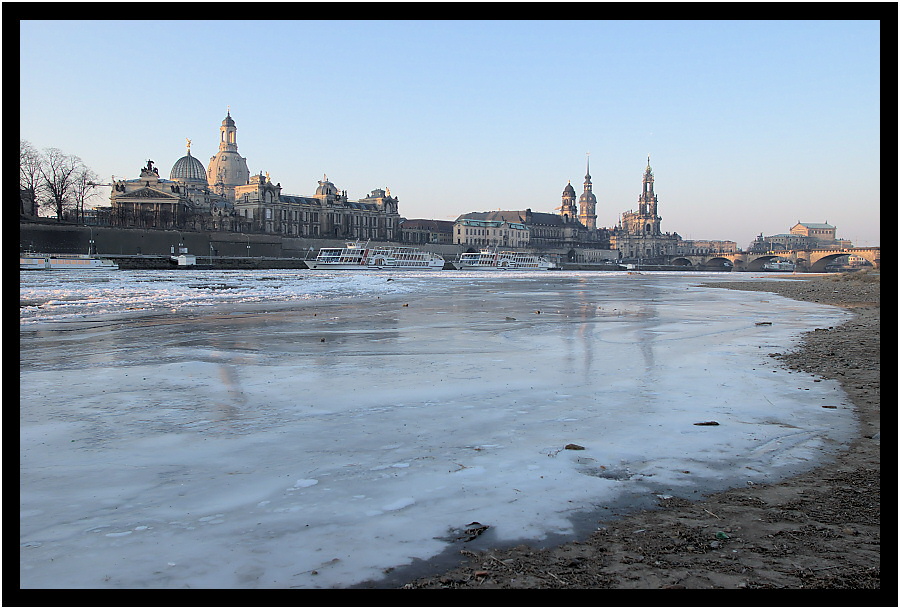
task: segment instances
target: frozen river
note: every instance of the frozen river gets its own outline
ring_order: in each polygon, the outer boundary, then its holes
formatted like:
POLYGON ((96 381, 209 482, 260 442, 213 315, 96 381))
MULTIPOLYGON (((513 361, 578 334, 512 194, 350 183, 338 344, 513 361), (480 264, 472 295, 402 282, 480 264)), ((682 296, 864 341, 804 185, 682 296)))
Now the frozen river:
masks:
POLYGON ((28 588, 330 588, 378 578, 391 569, 464 547, 465 530, 489 527, 474 543, 502 544, 583 532, 586 512, 673 496, 691 498, 726 487, 769 481, 813 466, 849 441, 857 423, 837 383, 782 369, 767 354, 789 350, 803 331, 836 325, 848 314, 839 308, 788 300, 771 294, 698 287, 703 281, 749 280, 748 274, 552 272, 511 274, 448 271, 395 273, 284 271, 179 271, 23 272, 20 281, 20 587, 28 588))

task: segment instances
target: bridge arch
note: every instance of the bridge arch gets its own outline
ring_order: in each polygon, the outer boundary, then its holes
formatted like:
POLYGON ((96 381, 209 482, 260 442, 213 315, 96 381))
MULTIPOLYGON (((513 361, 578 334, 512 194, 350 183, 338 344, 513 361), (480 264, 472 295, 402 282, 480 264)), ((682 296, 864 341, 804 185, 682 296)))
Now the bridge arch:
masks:
POLYGON ((689 267, 692 266, 692 262, 688 258, 682 257, 675 257, 671 262, 672 265, 689 267))
POLYGON ((789 256, 773 254, 769 254, 767 255, 760 255, 748 260, 746 264, 746 270, 751 271, 759 271, 764 270, 764 265, 775 260, 782 259, 791 261, 795 261, 789 256))
POLYGON ((732 261, 725 257, 716 256, 709 259, 703 264, 704 268, 712 270, 730 270, 734 267, 732 261))
POLYGON ((809 267, 809 272, 822 273, 826 272, 826 266, 827 266, 839 258, 847 256, 849 255, 845 252, 839 252, 829 255, 818 256, 816 261, 811 263, 809 267))

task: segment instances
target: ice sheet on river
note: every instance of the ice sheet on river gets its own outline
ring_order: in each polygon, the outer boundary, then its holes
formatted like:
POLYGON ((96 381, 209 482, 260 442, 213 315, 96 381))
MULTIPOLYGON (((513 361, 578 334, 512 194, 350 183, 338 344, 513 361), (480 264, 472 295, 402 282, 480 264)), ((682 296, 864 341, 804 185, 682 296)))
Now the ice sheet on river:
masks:
POLYGON ((802 331, 839 324, 847 313, 832 307, 791 301, 773 295, 696 287, 703 275, 544 272, 502 276, 472 272, 370 274, 297 272, 124 271, 101 276, 21 275, 21 587, 150 588, 344 587, 448 548, 472 522, 490 526, 479 540, 501 543, 574 531, 574 514, 615 501, 664 494, 688 497, 730 485, 766 481, 813 465, 849 439, 855 426, 851 408, 836 383, 780 369, 768 353, 788 350, 802 331), (564 450, 572 442, 585 450, 564 450))

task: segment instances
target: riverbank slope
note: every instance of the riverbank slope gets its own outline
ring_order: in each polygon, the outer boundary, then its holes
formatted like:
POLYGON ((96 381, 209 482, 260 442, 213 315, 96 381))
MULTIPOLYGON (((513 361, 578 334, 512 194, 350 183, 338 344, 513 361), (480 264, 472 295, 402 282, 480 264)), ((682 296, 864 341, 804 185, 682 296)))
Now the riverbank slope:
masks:
MULTIPOLYGON (((796 281, 760 281, 709 283, 713 287, 772 292, 789 298, 847 307, 855 316, 840 326, 816 329, 804 336, 797 351, 773 355, 788 368, 839 381, 851 402, 842 407, 855 408, 860 422, 859 437, 833 461, 777 484, 748 486, 724 491, 697 503, 677 498, 661 499, 658 509, 641 511, 611 522, 602 522, 589 538, 546 549, 523 546, 475 553, 463 549, 464 563, 452 570, 406 583, 403 588, 484 588, 731 589, 772 588, 880 589, 880 276, 879 272, 797 277, 796 281)), ((865 603, 860 596, 853 604, 882 604, 878 602, 865 603)))

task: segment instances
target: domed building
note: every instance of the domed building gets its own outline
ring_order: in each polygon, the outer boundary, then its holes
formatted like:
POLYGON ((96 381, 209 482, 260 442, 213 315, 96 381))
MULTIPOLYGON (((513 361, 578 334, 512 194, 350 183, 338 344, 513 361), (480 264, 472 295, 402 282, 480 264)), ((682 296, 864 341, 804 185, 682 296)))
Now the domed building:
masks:
POLYGON ((383 189, 377 188, 360 201, 350 201, 345 190, 340 190, 325 175, 312 196, 282 194, 281 184, 272 182, 267 172, 250 175, 247 160, 238 153, 235 124, 229 109, 220 127, 219 150, 206 167, 190 153, 191 140, 187 140, 187 152, 173 164, 168 180, 160 178, 158 169, 149 159, 138 179, 115 181, 111 194, 111 225, 128 227, 271 233, 291 237, 322 237, 394 241, 400 237, 398 199, 383 189))
POLYGON ((147 166, 142 168, 139 179, 119 180, 114 183, 111 192, 111 224, 126 227, 228 231, 239 230, 241 222, 233 211, 233 205, 222 196, 210 190, 207 181, 207 172, 201 161, 192 156, 190 150, 191 141, 187 139, 187 154, 176 161, 170 172, 170 180, 160 178, 158 168, 153 166, 153 160, 147 160, 147 166))
POLYGON ((328 180, 327 175, 324 175, 322 180, 318 180, 318 186, 315 193, 315 197, 327 202, 332 203, 341 199, 343 194, 346 200, 346 193, 340 193, 332 182, 328 180))
POLYGON ((191 140, 187 139, 187 154, 176 161, 170 172, 170 180, 177 181, 189 184, 208 186, 207 175, 207 171, 202 162, 191 155, 190 148, 191 140))
POLYGON ((220 127, 219 152, 211 158, 206 174, 208 184, 213 191, 231 201, 235 199, 235 187, 248 184, 250 176, 246 158, 239 155, 236 139, 236 126, 229 109, 220 127))

